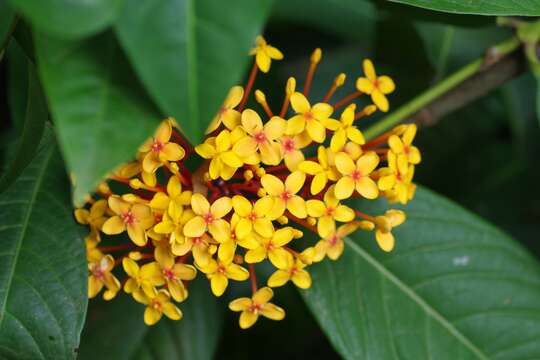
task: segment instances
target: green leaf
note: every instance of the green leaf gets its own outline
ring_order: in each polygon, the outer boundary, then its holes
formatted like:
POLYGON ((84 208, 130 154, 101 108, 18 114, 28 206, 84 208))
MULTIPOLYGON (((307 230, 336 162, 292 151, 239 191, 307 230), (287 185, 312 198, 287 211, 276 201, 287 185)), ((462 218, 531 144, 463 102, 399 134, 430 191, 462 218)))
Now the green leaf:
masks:
POLYGON ((540 15, 540 0, 517 1, 499 0, 467 1, 457 0, 391 0, 391 1, 444 12, 470 14, 489 15, 512 16, 536 16, 540 15))
POLYGON ((165 318, 161 319, 159 323, 151 327, 146 326, 143 321, 144 305, 138 303, 129 296, 124 294, 109 302, 93 300, 90 305, 86 326, 83 332, 79 360, 108 359, 122 360, 133 359, 179 359, 199 360, 212 359, 219 341, 223 319, 222 309, 218 304, 217 300, 211 293, 205 280, 199 279, 189 284, 189 296, 186 301, 178 305, 183 313, 183 319, 179 321, 171 321, 165 318), (123 341, 117 341, 120 333, 123 341))
POLYGON ((82 42, 73 42, 57 40, 38 33, 35 40, 40 74, 56 125, 61 147, 70 172, 75 176, 74 202, 79 204, 88 192, 92 191, 103 177, 121 163, 135 156, 138 146, 152 134, 161 116, 138 82, 112 33, 108 32, 82 42))
POLYGON ((33 66, 28 61, 28 76, 27 93, 26 97, 27 101, 25 117, 22 132, 18 140, 17 151, 14 158, 0 177, 0 194, 14 182, 24 169, 32 160, 38 148, 40 140, 43 134, 45 123, 48 115, 47 108, 43 93, 33 66))
POLYGON ((0 195, 0 237, 2 241, 0 268, 0 359, 75 359, 87 304, 87 274, 84 244, 73 219, 69 197, 69 185, 63 167, 61 158, 50 136, 39 154, 10 188, 0 195))
POLYGON ((17 21, 14 12, 9 5, 6 0, 0 0, 0 59, 2 59, 5 49, 11 35, 11 32, 17 21))
MULTIPOLYGON (((311 267, 313 286, 309 291, 303 292, 306 301, 335 347, 347 359, 369 358, 382 359, 463 359, 538 358, 540 354, 540 272, 537 262, 510 238, 469 212, 423 188, 418 188, 416 198, 405 207, 408 215, 408 221, 394 231, 397 241, 395 251, 386 254, 376 247, 373 233, 356 232, 353 239, 346 239, 345 252, 337 262, 325 261, 311 267)), ((381 201, 371 203, 364 201, 358 204, 367 213, 381 213, 389 206, 381 201)))
POLYGON ((116 28, 120 40, 143 83, 156 103, 165 115, 175 117, 191 142, 196 144, 200 141, 208 124, 212 119, 225 97, 230 87, 239 81, 248 60, 248 51, 262 27, 270 6, 271 0, 235 0, 217 3, 211 0, 172 0, 168 1, 150 0, 143 3, 137 0, 127 0, 125 9, 117 21, 116 28))
POLYGON ((87 0, 83 1, 61 0, 9 0, 13 7, 20 12, 37 28, 42 31, 52 35, 64 38, 73 38, 87 36, 94 34, 106 28, 113 21, 120 11, 124 0, 87 0))

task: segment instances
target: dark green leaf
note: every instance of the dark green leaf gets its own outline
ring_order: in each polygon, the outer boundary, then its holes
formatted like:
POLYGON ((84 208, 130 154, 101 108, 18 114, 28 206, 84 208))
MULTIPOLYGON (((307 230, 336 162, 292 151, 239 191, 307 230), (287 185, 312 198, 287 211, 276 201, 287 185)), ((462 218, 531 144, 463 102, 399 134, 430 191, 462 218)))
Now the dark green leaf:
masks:
POLYGON ((540 15, 540 0, 515 1, 503 0, 464 1, 462 0, 391 0, 391 1, 420 7, 438 11, 454 13, 509 16, 511 15, 518 16, 536 16, 540 15))
POLYGON ((17 41, 11 41, 8 47, 6 56, 7 64, 7 97, 10 119, 11 124, 18 134, 21 135, 25 120, 29 79, 28 71, 30 63, 22 48, 19 45, 17 41))
POLYGON ((94 34, 107 27, 115 18, 120 11, 122 6, 123 0, 88 0, 82 1, 60 0, 9 0, 12 5, 27 18, 29 19, 33 26, 48 34, 61 37, 70 38, 86 36, 94 34))
POLYGON ((56 40, 41 34, 35 38, 40 74, 56 125, 61 147, 69 170, 73 173, 75 180, 74 200, 77 204, 93 189, 106 173, 122 162, 134 157, 137 148, 145 139, 151 135, 161 116, 140 86, 113 35, 109 32, 81 42, 71 42, 56 40))
POLYGON ((0 236, 2 240, 2 248, 0 266, 0 359, 75 359, 87 304, 87 275, 84 245, 79 235, 72 214, 69 196, 69 186, 60 156, 53 141, 49 140, 34 160, 12 186, 0 196, 0 236))
POLYGON ((11 36, 11 32, 13 28, 17 21, 14 12, 8 4, 6 0, 0 0, 0 59, 2 59, 5 48, 10 36, 11 36))
MULTIPOLYGON (((387 254, 377 248, 372 234, 356 232, 353 239, 346 239, 345 252, 337 262, 326 261, 312 267, 313 288, 303 293, 308 304, 338 351, 347 359, 369 358, 382 359, 461 359, 538 358, 540 354, 540 274, 537 262, 508 236, 452 203, 420 187, 416 197, 406 208, 409 220, 395 231, 397 242, 396 250, 387 254)), ((380 201, 370 205, 364 201, 358 206, 370 213, 380 213, 389 206, 380 201)))
POLYGON ((238 82, 248 60, 247 53, 256 36, 261 30, 270 6, 270 0, 236 0, 224 2, 217 2, 210 0, 172 0, 168 1, 152 0, 142 3, 137 0, 127 0, 124 12, 117 22, 116 29, 120 40, 137 72, 154 100, 165 114, 176 118, 189 139, 195 144, 202 139, 204 131, 216 112, 231 86, 238 82))
POLYGON ((32 65, 28 61, 28 65, 27 101, 23 129, 18 141, 16 155, 0 178, 0 194, 14 182, 24 169, 32 160, 38 148, 40 140, 43 134, 45 122, 48 115, 47 108, 42 90, 32 65))
POLYGON ((143 314, 144 306, 136 302, 130 297, 123 295, 109 302, 95 300, 91 303, 85 328, 82 337, 81 349, 79 359, 113 359, 117 360, 132 359, 179 359, 199 360, 212 359, 220 337, 223 318, 222 310, 208 288, 208 284, 201 278, 189 284, 189 297, 185 302, 178 305, 183 313, 183 319, 179 321, 173 321, 163 318, 158 324, 151 327, 146 326, 143 321, 143 314), (120 333, 122 341, 117 340, 120 333))

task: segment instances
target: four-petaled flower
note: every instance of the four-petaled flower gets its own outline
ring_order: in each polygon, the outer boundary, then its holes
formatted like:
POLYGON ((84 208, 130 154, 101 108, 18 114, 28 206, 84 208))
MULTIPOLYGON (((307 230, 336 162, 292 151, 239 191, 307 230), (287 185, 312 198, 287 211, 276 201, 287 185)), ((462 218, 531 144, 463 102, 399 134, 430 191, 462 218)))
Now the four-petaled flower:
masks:
POLYGON ((298 92, 296 92, 291 95, 290 101, 293 109, 297 114, 288 120, 286 132, 287 135, 296 135, 301 133, 305 130, 313 142, 321 143, 325 141, 326 135, 326 126, 333 111, 332 106, 326 103, 318 103, 312 106, 303 94, 298 92))
POLYGON ((387 76, 377 76, 373 64, 368 58, 363 61, 363 69, 366 77, 361 77, 357 79, 356 86, 357 90, 370 95, 373 102, 382 112, 387 112, 389 108, 389 104, 385 94, 391 94, 395 89, 395 85, 392 79, 387 76))
POLYGON ((195 238, 201 237, 207 231, 219 242, 223 242, 229 238, 230 228, 230 224, 222 218, 230 212, 232 208, 232 200, 228 197, 222 197, 216 200, 210 205, 207 199, 202 194, 196 193, 191 197, 191 205, 194 212, 197 216, 189 220, 184 227, 184 235, 188 237, 195 238))
POLYGON ((144 246, 147 242, 147 235, 145 231, 153 225, 154 219, 150 207, 140 203, 136 203, 132 204, 125 201, 121 198, 117 196, 110 196, 108 200, 108 204, 110 208, 115 214, 104 223, 102 229, 104 233, 110 235, 119 234, 127 230, 127 232, 131 240, 138 246, 144 246))
POLYGON ((140 150, 144 155, 142 166, 143 170, 148 173, 154 173, 165 161, 180 161, 185 155, 185 150, 178 144, 174 142, 169 142, 172 134, 172 120, 168 119, 161 124, 156 131, 153 137, 149 139, 141 146, 140 150))
POLYGON ((373 152, 369 152, 363 155, 354 163, 352 159, 346 154, 342 152, 336 155, 335 159, 335 163, 338 170, 343 176, 337 181, 335 188, 335 196, 339 199, 345 199, 350 197, 354 190, 367 199, 375 199, 379 193, 377 185, 374 180, 370 178, 370 175, 377 166, 379 162, 379 157, 373 152))
POLYGON ((268 216, 273 220, 284 214, 285 210, 287 210, 296 217, 303 219, 307 216, 304 199, 296 194, 298 193, 303 186, 305 181, 305 174, 299 171, 295 171, 286 178, 284 183, 276 176, 269 174, 264 175, 261 179, 261 183, 264 189, 274 200, 274 205, 268 216))
POLYGON ((256 47, 250 50, 250 55, 255 55, 256 63, 258 67, 261 71, 265 73, 269 71, 271 63, 271 60, 283 60, 283 55, 280 50, 268 44, 262 36, 258 36, 256 39, 256 47))
POLYGON ((248 298, 246 297, 233 300, 229 305, 230 310, 237 312, 241 312, 239 322, 241 328, 246 329, 252 326, 257 320, 260 314, 261 315, 273 320, 282 320, 285 316, 285 311, 281 308, 269 302, 273 296, 273 291, 267 287, 263 287, 253 294, 252 298, 248 298))

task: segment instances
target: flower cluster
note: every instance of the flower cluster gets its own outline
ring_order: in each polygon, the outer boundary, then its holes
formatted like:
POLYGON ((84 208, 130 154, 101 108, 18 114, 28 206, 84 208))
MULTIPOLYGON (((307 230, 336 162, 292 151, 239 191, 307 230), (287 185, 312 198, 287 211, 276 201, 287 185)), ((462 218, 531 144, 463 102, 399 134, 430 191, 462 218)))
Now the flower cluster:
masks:
POLYGON ((306 267, 326 259, 337 260, 344 250, 344 238, 358 229, 374 232, 376 241, 383 251, 392 251, 395 241, 392 230, 406 220, 402 210, 390 209, 383 214, 371 215, 355 209, 355 199, 373 200, 383 196, 390 202, 407 203, 414 195, 415 186, 412 182, 415 167, 421 160, 419 150, 412 145, 416 130, 416 125, 401 125, 375 139, 367 140, 355 123, 379 110, 385 112, 389 107, 386 95, 394 90, 394 82, 387 76, 378 76, 370 59, 363 62, 364 75, 356 79, 356 91, 335 102, 330 100, 346 80, 345 74, 338 74, 321 102, 312 103, 308 97, 315 70, 321 58, 321 49, 316 49, 311 58, 303 89, 297 89, 295 77, 287 81, 284 100, 279 112, 273 112, 263 92, 256 90, 254 96, 262 111, 246 107, 258 70, 268 72, 272 61, 283 58, 282 53, 259 37, 253 51, 255 62, 246 86, 234 86, 209 127, 203 143, 193 147, 185 141, 174 119, 165 119, 151 138, 141 146, 135 160, 116 169, 89 200, 87 207, 75 210, 76 221, 91 228, 86 240, 89 275, 88 295, 91 299, 100 293, 108 301, 122 290, 147 307, 143 319, 147 325, 155 324, 164 315, 177 321, 183 315, 177 304, 187 299, 189 282, 202 273, 209 281, 212 294, 223 296, 231 281, 251 281, 252 297, 233 300, 229 305, 230 310, 240 312, 240 327, 251 327, 260 315, 276 320, 284 319, 285 311, 270 302, 274 289, 290 282, 302 289, 309 288, 312 280, 306 267), (266 286, 259 288, 254 266, 267 260, 275 271, 266 278, 266 286), (204 160, 197 169, 188 169, 183 159, 197 155, 204 160), (319 239, 301 248, 300 244, 305 231, 313 231, 319 239), (368 94, 368 103, 358 110, 356 103, 368 94))

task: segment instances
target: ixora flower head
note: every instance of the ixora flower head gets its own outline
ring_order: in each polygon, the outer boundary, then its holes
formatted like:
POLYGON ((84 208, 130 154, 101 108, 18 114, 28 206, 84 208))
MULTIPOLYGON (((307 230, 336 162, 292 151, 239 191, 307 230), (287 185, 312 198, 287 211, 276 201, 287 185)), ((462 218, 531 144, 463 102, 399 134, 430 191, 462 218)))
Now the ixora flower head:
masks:
POLYGON ((286 83, 284 101, 275 113, 261 90, 253 92, 260 109, 246 107, 257 73, 270 71, 272 61, 284 58, 280 51, 259 36, 251 53, 256 58, 246 86, 234 86, 209 127, 203 143, 193 147, 184 139, 174 119, 165 119, 154 133, 140 148, 134 161, 119 167, 98 188, 86 207, 75 210, 75 220, 91 229, 86 239, 89 275, 88 297, 93 298, 102 292, 104 300, 111 300, 122 290, 146 307, 144 318, 145 324, 154 325, 163 315, 174 320, 182 319, 182 311, 176 306, 189 296, 189 284, 198 276, 207 277, 211 293, 220 298, 234 282, 250 281, 252 293, 232 301, 228 308, 240 314, 240 328, 250 328, 261 316, 274 320, 285 318, 285 310, 270 302, 274 289, 290 282, 301 289, 310 288, 312 281, 308 268, 325 259, 338 260, 344 250, 344 238, 356 230, 372 231, 381 251, 390 251, 396 246, 392 230, 406 220, 405 212, 390 208, 383 214, 367 214, 354 209, 353 202, 359 203, 383 197, 390 203, 406 204, 414 195, 414 167, 421 162, 420 152, 412 143, 417 130, 415 125, 400 125, 375 139, 365 139, 360 127, 362 119, 379 110, 385 112, 390 105, 386 97, 396 86, 388 76, 378 76, 370 59, 363 61, 363 74, 356 79, 356 91, 336 101, 330 101, 346 79, 345 74, 338 74, 322 99, 309 99, 309 92, 322 52, 318 48, 312 54, 303 89, 296 89, 296 79, 291 77, 286 83), (256 278, 255 267, 268 261, 275 270, 266 275, 265 284, 256 278), (183 160, 191 156, 203 158, 202 165, 197 169, 188 169, 183 160), (312 232, 319 239, 310 243, 300 240, 306 232, 312 232))

